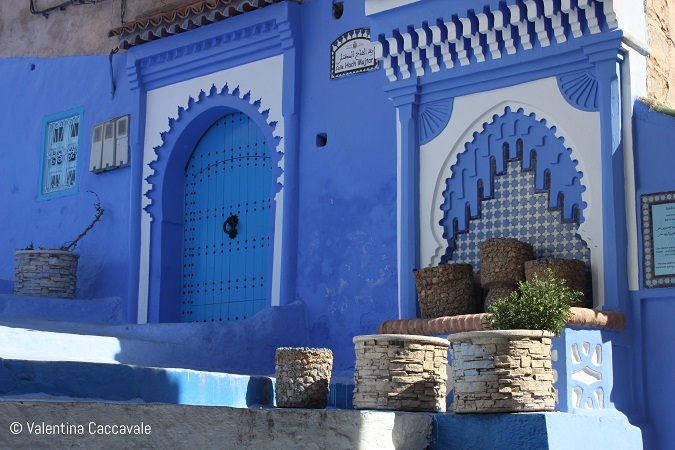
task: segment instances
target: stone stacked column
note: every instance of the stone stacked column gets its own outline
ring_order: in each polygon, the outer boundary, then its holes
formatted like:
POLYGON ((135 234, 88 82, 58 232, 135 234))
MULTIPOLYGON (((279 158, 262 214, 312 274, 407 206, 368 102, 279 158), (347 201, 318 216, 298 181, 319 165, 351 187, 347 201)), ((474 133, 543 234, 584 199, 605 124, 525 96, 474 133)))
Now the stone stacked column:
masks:
POLYGON ((457 413, 477 413, 539 411, 553 411, 555 406, 555 392, 553 386, 553 372, 550 354, 551 348, 552 333, 542 331, 522 330, 507 330, 503 331, 480 331, 451 334, 448 338, 450 342, 454 388, 453 410, 457 413))
POLYGON ((15 269, 14 294, 22 296, 47 297, 57 297, 74 299, 76 295, 77 267, 79 254, 74 252, 59 250, 23 250, 15 252, 15 269))
POLYGON ((356 409, 369 409, 415 411, 445 412, 447 371, 447 357, 448 341, 439 338, 401 335, 383 335, 355 336, 354 341, 356 353, 355 384, 353 404, 356 409))
POLYGON ((333 356, 331 350, 327 349, 297 348, 277 348, 275 362, 276 374, 276 403, 278 407, 309 408, 325 408, 328 402, 329 388, 333 362, 333 356))

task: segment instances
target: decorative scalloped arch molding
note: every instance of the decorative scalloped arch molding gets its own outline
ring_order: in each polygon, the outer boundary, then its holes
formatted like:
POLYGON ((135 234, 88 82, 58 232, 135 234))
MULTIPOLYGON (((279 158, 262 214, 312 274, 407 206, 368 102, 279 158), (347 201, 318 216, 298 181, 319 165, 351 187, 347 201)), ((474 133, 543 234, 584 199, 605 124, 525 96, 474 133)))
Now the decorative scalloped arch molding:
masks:
MULTIPOLYGON (((144 194, 149 201, 144 208, 150 217, 149 253, 150 257, 148 295, 149 304, 158 311, 160 322, 177 321, 180 317, 180 297, 182 278, 175 262, 181 260, 183 224, 183 206, 185 167, 196 145, 207 129, 222 116, 234 112, 241 112, 249 116, 262 131, 270 148, 274 163, 273 179, 277 180, 273 194, 275 200, 272 204, 271 217, 275 217, 275 227, 281 227, 276 213, 279 197, 283 192, 283 156, 281 138, 273 133, 277 122, 268 122, 269 110, 260 111, 261 100, 252 101, 251 92, 242 94, 237 86, 232 91, 226 84, 219 92, 213 84, 208 93, 202 90, 196 99, 190 97, 187 108, 178 108, 177 118, 169 118, 169 130, 161 134, 162 144, 154 149, 156 158, 148 163, 152 172, 146 179, 147 183, 144 194)), ((271 232, 271 241, 275 240, 275 233, 271 232)), ((269 248, 277 248, 272 241, 269 248)))
POLYGON ((175 177, 181 178, 177 171, 183 171, 199 139, 208 128, 220 117, 232 112, 241 111, 252 119, 265 135, 273 154, 277 154, 274 177, 277 181, 274 195, 282 189, 280 162, 284 154, 274 151, 282 138, 273 134, 278 122, 268 122, 269 110, 260 111, 261 99, 251 102, 251 91, 241 95, 238 85, 230 92, 227 83, 219 92, 213 84, 207 95, 202 89, 197 99, 189 97, 187 109, 179 106, 177 118, 169 118, 169 130, 161 133, 162 145, 154 148, 156 159, 148 164, 154 172, 145 178, 149 185, 144 194, 151 202, 143 208, 154 218, 163 216, 162 202, 169 200, 166 195, 174 195, 165 185, 166 181, 172 182, 175 177), (168 178, 170 174, 173 178, 168 178))
POLYGON ((599 89, 598 82, 593 69, 577 71, 557 76, 557 81, 561 94, 570 105, 583 111, 594 112, 599 111, 599 89))
POLYGON ((453 106, 453 98, 421 104, 419 109, 418 116, 419 142, 421 146, 431 141, 439 135, 442 130, 446 127, 452 114, 453 106))
POLYGON ((457 156, 456 162, 451 168, 452 175, 447 179, 441 209, 445 212, 440 224, 443 228, 443 237, 448 243, 442 262, 451 259, 457 233, 468 232, 470 220, 480 217, 480 202, 493 196, 494 175, 505 173, 507 161, 522 160, 522 170, 535 170, 535 191, 549 193, 549 209, 561 210, 561 221, 583 222, 582 212, 587 205, 582 199, 582 194, 586 188, 581 184, 582 173, 576 170, 577 162, 571 158, 572 150, 564 145, 564 138, 556 136, 556 127, 548 127, 545 119, 537 120, 534 113, 526 114, 522 108, 514 112, 507 106, 501 116, 494 114, 491 122, 483 124, 483 130, 473 134, 473 140, 465 145, 465 150, 457 156))

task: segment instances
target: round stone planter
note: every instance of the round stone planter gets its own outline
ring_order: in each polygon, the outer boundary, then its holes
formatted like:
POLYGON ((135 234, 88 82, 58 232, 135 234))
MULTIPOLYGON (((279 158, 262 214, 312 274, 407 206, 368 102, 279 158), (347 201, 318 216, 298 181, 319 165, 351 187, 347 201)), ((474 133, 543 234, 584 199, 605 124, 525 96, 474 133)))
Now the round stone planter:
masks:
POLYGON ((550 268, 556 278, 565 280, 565 285, 571 290, 583 293, 584 295, 578 302, 572 305, 576 307, 585 307, 587 302, 586 297, 587 290, 586 265, 582 260, 548 258, 535 260, 527 261, 524 266, 526 280, 531 280, 535 274, 539 277, 545 276, 544 271, 550 268))
POLYGON ((438 338, 417 336, 380 334, 376 335, 355 336, 353 340, 356 352, 355 383, 353 403, 355 409, 393 410, 410 411, 445 412, 447 371, 447 358, 448 340, 438 338))
POLYGON ((332 350, 327 349, 305 348, 277 348, 275 362, 276 374, 276 407, 293 408, 307 408, 318 409, 327 407, 333 360, 332 350))
POLYGON ((473 277, 473 267, 469 264, 445 264, 434 267, 430 267, 414 271, 414 276, 422 314, 422 318, 433 318, 468 314, 475 313, 475 307, 473 277))
POLYGON ((492 238, 483 242, 480 247, 481 267, 481 283, 484 288, 489 290, 484 306, 485 310, 495 301, 508 295, 517 288, 518 282, 525 280, 524 263, 532 259, 533 255, 533 249, 532 245, 510 238, 492 238))
POLYGON ((47 297, 56 297, 74 299, 76 295, 77 269, 79 254, 75 252, 51 249, 41 250, 22 250, 14 252, 15 260, 14 294, 22 296, 47 297))
POLYGON ((555 394, 553 386, 553 371, 551 363, 551 342, 553 334, 549 332, 536 330, 496 330, 465 332, 449 335, 454 390, 453 409, 455 413, 484 413, 540 411, 553 411, 555 404, 555 394))

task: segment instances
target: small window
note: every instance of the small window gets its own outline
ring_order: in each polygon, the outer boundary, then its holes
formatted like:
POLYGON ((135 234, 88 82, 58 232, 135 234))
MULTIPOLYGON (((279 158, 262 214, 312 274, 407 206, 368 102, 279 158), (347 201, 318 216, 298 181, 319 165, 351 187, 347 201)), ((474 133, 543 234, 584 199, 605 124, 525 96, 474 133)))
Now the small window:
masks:
POLYGON ((77 109, 46 117, 44 121, 43 132, 43 150, 42 169, 40 189, 40 197, 44 199, 77 193, 77 168, 79 148, 80 126, 82 114, 82 109, 77 109))

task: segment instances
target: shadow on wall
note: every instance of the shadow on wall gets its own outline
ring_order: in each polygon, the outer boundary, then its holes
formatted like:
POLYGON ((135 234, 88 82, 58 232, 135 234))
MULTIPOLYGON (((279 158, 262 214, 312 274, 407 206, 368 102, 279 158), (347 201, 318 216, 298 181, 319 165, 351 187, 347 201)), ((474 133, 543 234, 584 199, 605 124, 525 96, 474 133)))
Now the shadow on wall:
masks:
POLYGON ((0 294, 12 294, 13 292, 13 281, 11 280, 0 279, 0 294))
POLYGON ((269 375, 275 372, 275 353, 277 347, 302 347, 307 345, 307 330, 304 303, 295 302, 289 305, 269 307, 250 318, 240 322, 222 323, 168 323, 133 325, 125 326, 119 336, 121 351, 114 357, 119 363, 161 367, 181 368, 247 375, 269 375))

